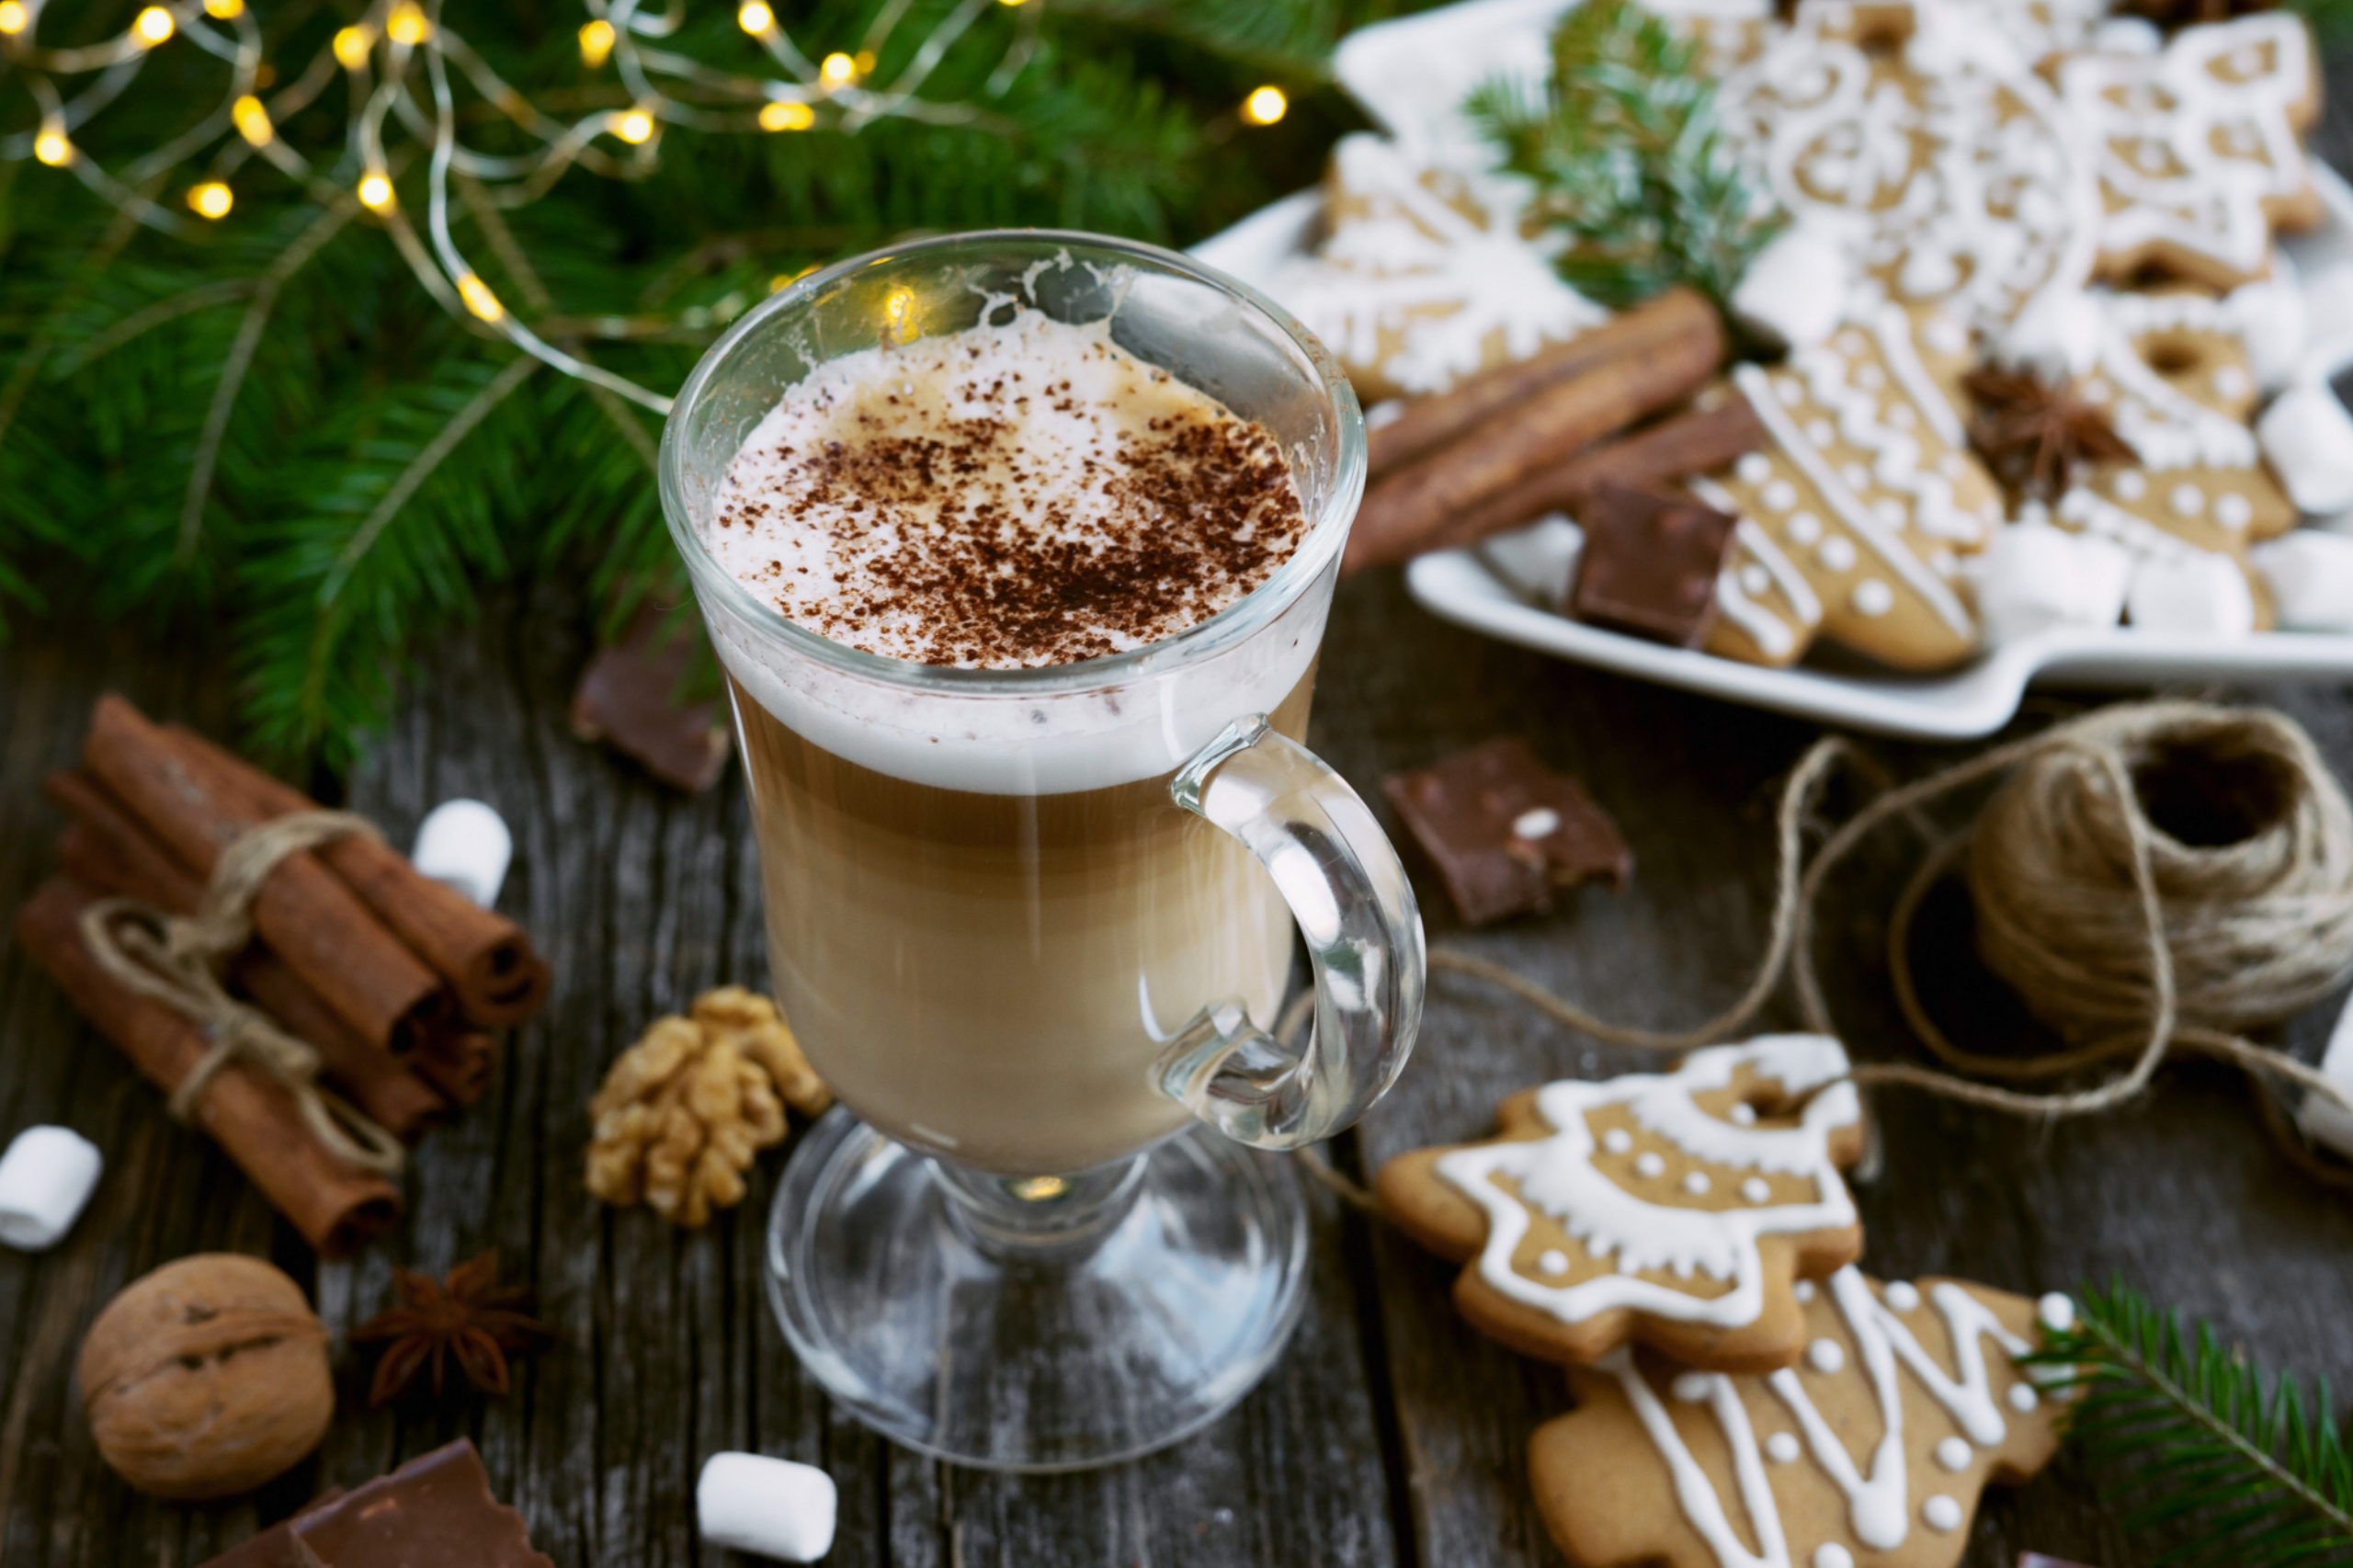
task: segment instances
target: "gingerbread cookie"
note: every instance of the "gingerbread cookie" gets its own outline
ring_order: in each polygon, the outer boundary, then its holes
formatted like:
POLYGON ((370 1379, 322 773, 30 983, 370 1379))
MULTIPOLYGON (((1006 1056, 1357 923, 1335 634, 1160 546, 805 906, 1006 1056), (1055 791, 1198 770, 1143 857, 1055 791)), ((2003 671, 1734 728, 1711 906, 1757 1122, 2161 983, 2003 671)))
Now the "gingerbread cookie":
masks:
POLYGON ((1520 236, 1520 203, 1506 182, 1412 162, 1397 146, 1370 133, 1344 137, 1334 148, 1325 190, 1327 236, 1316 255, 1287 260, 1261 282, 1335 352, 1364 402, 1440 392, 1478 369, 1530 356, 1607 319, 1608 312, 1562 282, 1540 249, 1520 236))
POLYGON ((2020 62, 2011 42, 1976 6, 1949 0, 1870 5, 1806 0, 1790 29, 1723 85, 1721 111, 1745 164, 1796 219, 1844 234, 1862 271, 1888 296, 1910 305, 1943 304, 1967 327, 2010 321, 2044 287, 2081 283, 2092 261, 2096 209, 2088 163, 2049 85, 2020 62))
POLYGON ((1623 1349, 1570 1374, 1579 1408, 1537 1430, 1529 1459, 1539 1505, 1556 1543, 1577 1568, 1952 1568, 1965 1550, 1976 1498, 1985 1484, 2019 1485, 2053 1455, 2055 1403, 2016 1361, 2040 1340, 2039 1325, 2072 1323, 2073 1303, 2054 1295, 2038 1305, 2010 1294, 1948 1279, 1877 1285, 1849 1266, 1807 1294, 1803 1363, 1760 1377, 1683 1369, 1657 1356, 1623 1349))
POLYGON ((2003 517, 1998 494, 1970 449, 1952 390, 1970 352, 1967 335, 1949 315, 1881 303, 1858 308, 1827 341, 1795 352, 1779 369, 1741 364, 1732 370, 1733 391, 1749 403, 1770 436, 1765 449, 1744 456, 1729 471, 1691 480, 1689 488, 1710 506, 1744 520, 1718 586, 1718 619, 1705 644, 1709 651, 1751 663, 1785 665, 1801 656, 1815 633, 1896 668, 1935 669, 1960 662, 1978 646, 1978 624, 1953 583, 1961 554, 1978 549, 2003 517))
POLYGON ((1552 1359, 1590 1364, 1635 1340, 1691 1364, 1747 1372, 1791 1364, 1809 1340, 1793 1284, 1850 1264, 1861 1250, 1861 1226, 1838 1169, 1860 1156, 1861 1108, 1838 1042, 1823 1036, 1783 1035, 1694 1051, 1673 1073, 1552 1083, 1504 1102, 1499 1138, 1479 1144, 1414 1151, 1385 1165, 1376 1182, 1388 1212, 1409 1234, 1443 1256, 1466 1262, 1454 1295, 1466 1318, 1512 1348, 1552 1359))
POLYGON ((2279 10, 2181 29, 2155 54, 2087 53, 2067 59, 2059 68, 2060 91, 2094 153, 2099 195, 2097 267, 2099 276, 2125 279, 2148 264, 2216 288, 2229 288, 2268 273, 2273 227, 2309 227, 2322 213, 2310 180, 2300 134, 2319 113, 2318 75, 2309 31, 2300 17, 2279 10))

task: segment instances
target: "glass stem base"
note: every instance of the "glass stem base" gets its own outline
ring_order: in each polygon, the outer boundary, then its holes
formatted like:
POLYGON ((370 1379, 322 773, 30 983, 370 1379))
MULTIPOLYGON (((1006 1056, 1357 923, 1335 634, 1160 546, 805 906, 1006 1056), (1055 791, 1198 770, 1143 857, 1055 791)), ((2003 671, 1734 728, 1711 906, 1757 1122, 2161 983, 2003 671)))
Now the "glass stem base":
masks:
POLYGON ((767 1229, 767 1286, 780 1328, 805 1367, 844 1407, 891 1439, 960 1465, 1031 1472, 1076 1470, 1128 1460, 1182 1440, 1222 1415, 1253 1387, 1279 1355, 1304 1305, 1307 1227, 1304 1205, 1288 1165, 1196 1126, 1132 1160, 1065 1177, 1001 1178, 915 1154, 836 1108, 802 1136, 776 1194, 767 1229))

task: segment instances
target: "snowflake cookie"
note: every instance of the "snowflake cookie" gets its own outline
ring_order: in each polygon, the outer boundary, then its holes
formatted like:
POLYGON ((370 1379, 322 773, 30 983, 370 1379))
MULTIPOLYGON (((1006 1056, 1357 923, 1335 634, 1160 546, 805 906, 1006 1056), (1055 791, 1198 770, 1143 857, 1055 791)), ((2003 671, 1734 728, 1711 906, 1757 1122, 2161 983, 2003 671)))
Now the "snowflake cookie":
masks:
POLYGON ((2182 29, 2155 54, 2094 52, 2071 57, 2059 67, 2060 91, 2094 153, 2100 199, 2097 264, 2099 276, 2121 279, 2152 264, 2211 287, 2226 289, 2268 273, 2273 227, 2307 227, 2322 215, 2300 138, 2319 112, 2318 75, 2306 23, 2290 12, 2277 10, 2182 29))
POLYGON ((1862 1115, 1842 1048, 1825 1036, 1784 1035, 1694 1051, 1673 1073, 1552 1083, 1504 1102, 1499 1137, 1479 1144, 1414 1151, 1389 1163, 1378 1175, 1379 1192, 1392 1218, 1430 1249, 1466 1263, 1454 1295, 1472 1324, 1516 1349, 1556 1360, 1591 1364, 1637 1340, 1688 1363, 1737 1371, 1765 1371, 1797 1361, 1809 1338, 1795 1289, 1853 1261, 1862 1247, 1859 1221, 1839 1170, 1862 1152, 1862 1115))
POLYGON ((1857 308, 1826 341, 1797 351, 1778 369, 1742 364, 1732 371, 1732 393, 1746 400, 1769 436, 1766 446, 1721 472, 1688 482, 1703 502, 1742 519, 1717 592, 1718 618, 1705 645, 1711 652, 1746 662, 1780 665, 1800 658, 1816 634, 1896 668, 1930 670, 1961 662, 1978 646, 1978 624, 1953 582, 1960 555, 1978 549, 2003 519, 1998 492, 1969 448, 1954 390, 1971 355, 1967 333, 1941 311, 1911 311, 1884 301, 1857 308))

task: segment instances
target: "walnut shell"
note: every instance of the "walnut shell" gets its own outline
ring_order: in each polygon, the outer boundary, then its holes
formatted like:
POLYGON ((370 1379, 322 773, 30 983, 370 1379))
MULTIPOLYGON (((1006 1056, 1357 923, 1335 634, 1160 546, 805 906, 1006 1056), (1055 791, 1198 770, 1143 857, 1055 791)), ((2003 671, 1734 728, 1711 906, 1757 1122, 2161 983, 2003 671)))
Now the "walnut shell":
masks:
POLYGON ((101 1312, 83 1343, 76 1370, 87 1415, 101 1456, 131 1485, 157 1496, 180 1501, 206 1500, 250 1491, 286 1471, 318 1446, 334 1414, 335 1391, 328 1361, 328 1335, 294 1280, 265 1261, 237 1254, 203 1254, 169 1262, 125 1287, 101 1312))

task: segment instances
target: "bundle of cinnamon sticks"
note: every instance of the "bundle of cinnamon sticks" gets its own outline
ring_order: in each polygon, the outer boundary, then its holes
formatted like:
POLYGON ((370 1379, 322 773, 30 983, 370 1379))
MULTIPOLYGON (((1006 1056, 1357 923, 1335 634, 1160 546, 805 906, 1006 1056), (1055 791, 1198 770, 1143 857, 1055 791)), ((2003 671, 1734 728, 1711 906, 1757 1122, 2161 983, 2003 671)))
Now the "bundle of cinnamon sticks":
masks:
POLYGON ((1483 371, 1444 393, 1420 401, 1369 436, 1370 486, 1347 543, 1343 570, 1399 562, 1430 551, 1462 547, 1559 508, 1574 509, 1603 482, 1639 487, 1718 466, 1761 444, 1753 414, 1737 398, 1706 410, 1673 412, 1713 376, 1725 355, 1725 339, 1716 310, 1695 290, 1677 287, 1595 329, 1529 358, 1483 371))
MULTIPOLYGON (((524 1023, 546 999, 551 973, 517 926, 424 875, 379 840, 351 835, 284 858, 253 901, 254 942, 229 966, 228 988, 318 1050, 325 1084, 404 1143, 483 1095, 495 1064, 495 1029, 524 1023)), ((50 775, 43 790, 69 817, 60 846, 61 869, 19 912, 16 931, 24 949, 142 1071, 170 1095, 212 1046, 193 1022, 115 979, 85 946, 81 914, 99 895, 123 895, 178 916, 195 913, 222 849, 250 829, 278 816, 319 809, 307 797, 187 730, 153 723, 119 696, 99 700, 77 767, 50 775)), ((400 1193, 387 1178, 344 1164, 309 1130, 288 1090, 256 1065, 238 1060, 210 1077, 191 1113, 312 1244, 333 1255, 356 1250, 399 1217, 400 1193)))

